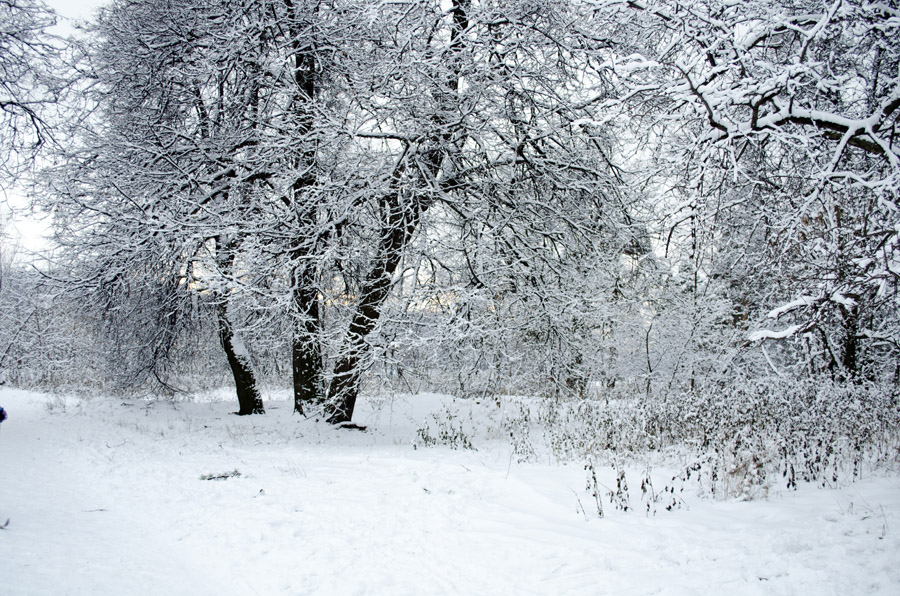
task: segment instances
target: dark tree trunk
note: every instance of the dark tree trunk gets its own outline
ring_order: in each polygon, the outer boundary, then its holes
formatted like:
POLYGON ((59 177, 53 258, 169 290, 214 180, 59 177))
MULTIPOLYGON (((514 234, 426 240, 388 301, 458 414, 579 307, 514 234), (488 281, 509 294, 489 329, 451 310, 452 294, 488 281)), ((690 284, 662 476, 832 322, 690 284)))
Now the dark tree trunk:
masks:
POLYGON ((362 287, 360 300, 350 324, 341 355, 335 366, 326 402, 328 421, 334 425, 351 421, 360 388, 361 375, 360 362, 367 349, 367 337, 374 329, 381 315, 384 302, 389 293, 395 272, 402 258, 404 249, 415 230, 426 205, 415 200, 401 206, 399 193, 384 199, 383 206, 387 225, 382 234, 375 262, 362 287))
MULTIPOLYGON (((362 359, 368 349, 367 338, 375 328, 392 285, 394 274, 402 259, 405 248, 415 232, 424 213, 432 202, 427 191, 420 193, 402 191, 405 163, 400 163, 394 173, 394 191, 381 198, 382 230, 374 261, 361 289, 360 300, 350 324, 341 354, 335 365, 326 403, 328 423, 339 424, 351 421, 360 389, 362 359)), ((419 180, 423 189, 434 188, 444 157, 444 152, 455 131, 456 126, 450 123, 455 112, 460 68, 460 53, 463 48, 462 34, 469 26, 467 11, 469 0, 454 0, 450 13, 452 19, 446 88, 435 89, 436 98, 441 108, 433 119, 437 133, 432 140, 431 146, 421 152, 414 175, 426 178, 419 180)))
MULTIPOLYGON (((235 333, 228 312, 227 296, 219 293, 217 300, 218 335, 229 364, 234 381, 239 405, 238 415, 265 414, 263 402, 257 386, 255 375, 250 358, 243 343, 235 333)), ((220 273, 227 278, 231 275, 237 246, 237 242, 233 240, 225 240, 221 237, 216 237, 216 260, 220 273)))
MULTIPOLYGON (((844 376, 849 379, 859 379, 859 309, 857 305, 849 307, 842 307, 843 324, 842 359, 842 366, 844 376)), ((858 301, 859 297, 852 297, 858 301)))
MULTIPOLYGON (((314 199, 303 195, 317 184, 316 169, 317 156, 314 149, 307 149, 298 157, 295 166, 304 172, 293 181, 290 201, 295 213, 298 234, 294 241, 298 247, 293 254, 293 279, 292 302, 294 321, 292 343, 292 375, 295 413, 305 414, 303 404, 318 404, 322 402, 323 374, 320 341, 320 312, 315 259, 319 240, 308 236, 316 231, 319 207, 314 199)), ((319 5, 311 6, 291 0, 284 0, 290 19, 289 27, 293 52, 294 82, 296 86, 293 109, 298 117, 298 130, 302 138, 312 133, 314 122, 314 102, 318 89, 316 43, 304 44, 303 23, 316 20, 319 5)))
POLYGON ((222 299, 217 307, 219 339, 226 354, 234 379, 239 406, 238 415, 265 414, 263 402, 257 387, 255 376, 249 358, 242 343, 236 339, 232 326, 227 313, 227 304, 222 299))
POLYGON ((314 278, 308 266, 295 271, 295 285, 293 291, 293 298, 296 320, 292 344, 292 357, 294 409, 297 413, 304 414, 303 404, 317 404, 322 402, 322 367, 321 350, 319 342, 319 299, 314 278))

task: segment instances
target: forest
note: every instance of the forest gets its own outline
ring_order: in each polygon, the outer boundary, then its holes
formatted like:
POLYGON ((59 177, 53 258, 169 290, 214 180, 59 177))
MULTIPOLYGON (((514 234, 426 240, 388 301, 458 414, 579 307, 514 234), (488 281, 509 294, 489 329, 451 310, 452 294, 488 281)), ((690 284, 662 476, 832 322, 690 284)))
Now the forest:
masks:
POLYGON ((230 386, 239 416, 265 414, 267 393, 289 388, 292 412, 351 428, 357 402, 368 397, 437 393, 483 402, 527 395, 530 405, 521 412, 563 459, 681 447, 698 456, 742 459, 752 481, 775 473, 818 482, 865 464, 897 464, 900 414, 900 141, 900 10, 895 2, 662 0, 113 0, 70 35, 53 34, 54 13, 37 0, 1 0, 0 5, 0 163, 5 192, 18 187, 54 229, 45 251, 29 255, 4 242, 0 283, 0 383, 24 389, 176 401, 201 391, 230 386))
POLYGON ((340 594, 897 594, 900 510, 900 3, 887 0, 109 0, 75 23, 58 14, 62 0, 0 0, 0 407, 0 566, 4 593, 117 595, 340 594), (19 245, 12 230, 23 216, 42 221, 50 231, 33 250, 19 245))

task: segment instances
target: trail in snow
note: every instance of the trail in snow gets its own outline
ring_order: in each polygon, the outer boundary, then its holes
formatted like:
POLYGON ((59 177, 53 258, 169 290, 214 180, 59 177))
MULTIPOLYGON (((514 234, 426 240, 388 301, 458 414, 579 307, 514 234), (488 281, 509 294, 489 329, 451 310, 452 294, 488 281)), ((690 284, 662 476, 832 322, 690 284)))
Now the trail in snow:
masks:
POLYGON ((0 542, 0 591, 5 594, 39 595, 86 594, 218 594, 213 578, 197 577, 178 554, 178 547, 160 527, 117 501, 137 498, 130 486, 112 493, 101 475, 108 471, 91 466, 91 460, 106 447, 85 441, 77 426, 85 420, 45 415, 41 396, 3 391, 0 395, 13 416, 0 429, 0 516, 12 519, 0 542))
POLYGON ((13 518, 9 528, 0 534, 0 593, 7 595, 238 594, 418 594, 900 594, 900 573, 895 560, 900 548, 900 481, 895 477, 872 478, 834 492, 805 486, 798 492, 773 494, 769 501, 716 503, 686 496, 688 508, 647 518, 642 512, 623 514, 608 506, 604 520, 592 515, 582 466, 514 464, 503 441, 480 439, 478 452, 440 448, 412 450, 411 442, 428 400, 395 402, 394 408, 362 415, 371 433, 341 431, 288 414, 290 405, 270 401, 268 416, 240 418, 228 415, 231 403, 171 404, 74 399, 48 413, 48 396, 0 389, 0 402, 11 414, 0 430, 0 518, 13 518), (241 475, 218 481, 201 480, 201 476, 236 471, 241 475))

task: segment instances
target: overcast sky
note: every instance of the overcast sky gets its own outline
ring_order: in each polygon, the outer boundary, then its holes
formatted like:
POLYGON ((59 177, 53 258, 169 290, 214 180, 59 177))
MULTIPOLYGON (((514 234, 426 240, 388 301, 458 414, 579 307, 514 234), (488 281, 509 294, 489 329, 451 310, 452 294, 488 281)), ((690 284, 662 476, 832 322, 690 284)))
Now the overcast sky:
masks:
POLYGON ((103 0, 45 0, 46 4, 52 8, 60 15, 69 19, 86 19, 90 17, 94 8, 105 3, 103 0))

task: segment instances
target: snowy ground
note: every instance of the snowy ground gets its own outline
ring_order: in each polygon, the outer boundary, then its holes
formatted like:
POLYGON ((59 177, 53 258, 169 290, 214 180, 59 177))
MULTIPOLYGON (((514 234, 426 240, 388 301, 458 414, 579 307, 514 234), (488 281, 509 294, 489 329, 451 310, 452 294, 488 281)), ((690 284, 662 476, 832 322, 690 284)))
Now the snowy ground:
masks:
MULTIPOLYGON (((11 417, 0 429, 0 521, 12 520, 0 534, 0 593, 7 595, 104 595, 453 594, 471 595, 574 594, 797 594, 810 595, 900 594, 900 477, 874 477, 835 491, 805 486, 796 492, 772 492, 767 501, 715 502, 686 495, 684 508, 647 517, 640 508, 626 514, 606 504, 606 518, 598 519, 581 465, 516 464, 505 441, 480 439, 477 451, 411 447, 417 430, 435 399, 400 400, 359 416, 370 432, 341 431, 291 415, 288 402, 270 402, 267 417, 228 416, 232 403, 133 403, 98 398, 85 403, 3 388, 0 401, 11 417), (241 475, 221 480, 200 479, 237 470, 241 475)), ((611 474, 600 481, 615 484, 611 474)))

